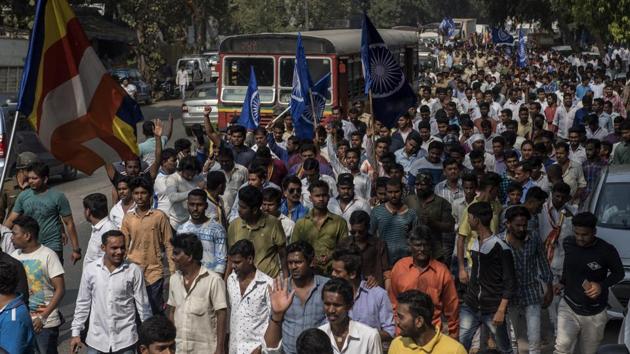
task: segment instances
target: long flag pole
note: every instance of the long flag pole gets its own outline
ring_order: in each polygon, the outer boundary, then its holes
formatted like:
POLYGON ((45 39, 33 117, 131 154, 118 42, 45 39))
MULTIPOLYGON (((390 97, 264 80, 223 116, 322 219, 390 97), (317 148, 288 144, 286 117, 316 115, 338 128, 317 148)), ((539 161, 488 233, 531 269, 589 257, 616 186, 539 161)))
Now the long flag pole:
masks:
POLYGON ((11 161, 11 157, 13 150, 13 144, 16 130, 18 123, 19 111, 16 110, 9 140, 7 150, 5 157, 5 164, 1 174, 0 185, 0 194, 2 193, 4 186, 6 176, 8 171, 11 167, 10 163, 11 161))
POLYGON ((317 123, 318 118, 316 116, 316 108, 315 108, 313 96, 311 87, 310 89, 309 87, 309 96, 311 104, 311 107, 313 119, 313 135, 315 132, 315 130, 317 123))

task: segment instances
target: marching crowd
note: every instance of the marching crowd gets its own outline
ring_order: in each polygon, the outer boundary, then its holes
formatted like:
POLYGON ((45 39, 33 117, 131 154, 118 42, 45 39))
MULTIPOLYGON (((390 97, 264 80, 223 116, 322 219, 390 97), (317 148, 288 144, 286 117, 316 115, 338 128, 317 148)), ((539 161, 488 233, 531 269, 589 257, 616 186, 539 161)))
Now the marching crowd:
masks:
POLYGON ((224 135, 214 129, 207 113, 204 131, 196 130, 194 142, 180 138, 168 149, 173 120, 144 122, 140 159, 107 166, 114 203, 110 208, 106 196, 97 192, 83 198, 84 218, 93 226, 86 250, 81 249, 69 202, 63 194, 48 187, 49 168, 30 152, 19 155, 15 179, 5 185, 2 201, 3 220, 0 259, 0 348, 9 353, 57 353, 59 327, 66 321, 58 308, 64 296, 64 246, 70 239, 72 264, 83 258, 83 270, 71 324, 71 351, 85 346, 89 353, 366 353, 437 353, 441 354, 541 352, 541 342, 549 342, 557 354, 573 352, 577 344, 585 354, 595 354, 604 335, 609 288, 625 277, 618 250, 595 235, 599 217, 585 210, 586 201, 607 165, 630 164, 630 75, 620 77, 616 71, 628 72, 628 49, 617 48, 612 61, 588 61, 578 55, 567 59, 551 51, 530 52, 528 68, 518 69, 513 59, 494 49, 440 49, 441 71, 424 71, 417 104, 398 118, 396 129, 389 129, 368 115, 369 105, 359 101, 348 107, 336 107, 314 130, 314 139, 297 139, 290 116, 250 132, 232 124, 224 135), (527 348, 519 348, 518 337, 526 338, 527 348))

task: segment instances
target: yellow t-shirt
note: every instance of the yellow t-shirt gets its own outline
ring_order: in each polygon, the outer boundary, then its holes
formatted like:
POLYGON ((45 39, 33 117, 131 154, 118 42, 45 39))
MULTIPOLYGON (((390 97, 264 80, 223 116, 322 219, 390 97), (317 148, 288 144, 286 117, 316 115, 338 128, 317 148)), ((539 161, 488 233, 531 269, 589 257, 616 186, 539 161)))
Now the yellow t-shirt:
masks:
POLYGON ((411 338, 398 336, 393 340, 388 351, 388 354, 415 354, 424 353, 447 354, 467 354, 466 350, 460 343, 448 336, 442 334, 436 326, 436 334, 426 345, 422 346, 417 345, 411 338))
MULTIPOLYGON (((476 197, 463 212, 461 220, 459 224, 458 234, 466 237, 465 244, 466 245, 465 252, 465 256, 469 263, 467 264, 470 266, 472 265, 470 257, 470 250, 473 244, 473 240, 478 238, 478 234, 472 230, 468 222, 468 208, 469 206, 478 202, 476 197)), ((493 215, 490 226, 492 233, 498 233, 500 217, 502 210, 502 205, 496 200, 490 203, 493 211, 493 215)))

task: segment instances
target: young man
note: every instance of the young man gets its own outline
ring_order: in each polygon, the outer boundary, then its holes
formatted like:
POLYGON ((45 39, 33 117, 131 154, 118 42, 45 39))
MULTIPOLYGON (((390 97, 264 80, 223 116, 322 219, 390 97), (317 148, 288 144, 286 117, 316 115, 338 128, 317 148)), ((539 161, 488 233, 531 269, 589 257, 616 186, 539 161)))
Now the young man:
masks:
POLYGON ((266 347, 277 348, 273 353, 281 353, 278 347, 282 348, 282 353, 291 354, 300 354, 296 342, 301 333, 307 329, 321 326, 326 323, 322 293, 324 286, 329 279, 315 274, 310 266, 314 260, 315 252, 312 246, 304 241, 297 241, 287 246, 287 254, 290 278, 283 279, 275 278, 273 289, 270 294, 272 304, 272 308, 265 337, 266 347))
POLYGON ((136 207, 125 215, 122 223, 121 230, 125 235, 125 246, 127 250, 127 259, 141 267, 144 271, 145 283, 152 311, 155 315, 163 312, 163 289, 165 273, 163 268, 164 260, 162 256, 163 251, 168 265, 170 274, 174 273, 175 267, 172 257, 172 247, 170 241, 172 237, 172 230, 167 216, 160 210, 151 208, 151 203, 153 192, 151 184, 145 178, 137 177, 130 182, 130 188, 136 207))
POLYGON ((40 244, 38 240, 39 226, 34 218, 24 215, 19 215, 13 221, 13 243, 16 249, 11 256, 24 264, 29 286, 29 307, 34 329, 37 349, 41 353, 57 353, 59 330, 62 323, 58 308, 65 293, 64 270, 60 261, 55 252, 49 248, 40 244))
POLYGON ((416 135, 409 135, 403 147, 399 149, 394 151, 396 158, 396 162, 401 164, 405 170, 406 174, 410 172, 410 168, 414 162, 426 155, 426 151, 425 151, 420 148, 421 144, 421 140, 420 136, 416 132, 416 135))
POLYGON ((457 232, 463 214, 468 206, 473 202, 477 195, 477 190, 478 182, 477 177, 473 174, 467 173, 462 176, 462 187, 464 192, 464 196, 453 201, 452 206, 452 211, 455 222, 455 229, 457 232))
MULTIPOLYGON (((177 152, 173 149, 167 148, 162 151, 159 170, 157 175, 153 184, 156 203, 155 207, 168 215, 170 211, 172 204, 170 200, 170 195, 167 191, 171 184, 171 177, 177 172, 178 166, 178 159, 177 152)), ((134 177, 126 176, 130 178, 134 177)))
POLYGON ((455 159, 448 157, 443 163, 443 175, 445 179, 435 185, 434 191, 436 195, 445 199, 451 204, 456 200, 464 196, 462 185, 460 178, 461 171, 459 163, 455 159))
POLYGON ((155 126, 154 121, 144 121, 142 127, 142 132, 145 138, 143 142, 138 144, 140 158, 148 165, 151 166, 156 160, 156 154, 157 142, 158 138, 163 148, 171 138, 173 130, 173 124, 174 120, 170 114, 168 122, 169 126, 168 133, 166 136, 161 135, 157 136, 154 134, 155 126))
POLYGON ((614 147, 613 158, 611 164, 619 164, 617 165, 626 164, 630 164, 630 120, 624 120, 620 128, 622 141, 614 147))
POLYGON ((280 210, 282 214, 288 217, 293 221, 296 222, 308 213, 309 209, 303 205, 301 201, 302 183, 300 179, 296 176, 287 176, 282 184, 284 198, 280 207, 280 210))
POLYGON ((402 184, 400 180, 394 179, 390 179, 386 184, 387 202, 379 205, 372 209, 370 220, 371 218, 370 234, 383 240, 387 246, 390 266, 400 259, 408 255, 407 238, 408 233, 414 228, 417 222, 417 214, 403 203, 402 196, 402 184))
POLYGON ((381 286, 369 286, 367 280, 364 280, 361 273, 362 263, 360 252, 356 246, 347 248, 339 248, 333 254, 333 270, 332 275, 345 280, 352 286, 354 302, 349 313, 350 317, 355 321, 362 323, 379 331, 381 342, 390 342, 395 335, 395 327, 391 302, 390 302, 386 291, 381 286))
POLYGON ((458 339, 459 327, 459 301, 454 281, 448 267, 432 257, 432 242, 431 231, 426 225, 419 225, 409 234, 408 245, 411 256, 403 258, 394 265, 391 275, 391 286, 389 290, 389 297, 397 311, 397 297, 402 293, 409 290, 418 290, 428 294, 434 305, 434 311, 431 322, 438 328, 442 328, 442 316, 447 320, 449 336, 458 339))
MULTIPOLYGON (((32 353, 34 347, 35 335, 30 314, 27 306, 22 295, 16 292, 20 280, 14 263, 2 258, 0 261, 0 349, 9 353, 22 354, 32 353)), ((22 277, 24 271, 22 268, 22 277)))
POLYGON ((224 207, 227 212, 231 210, 238 192, 242 185, 246 183, 248 179, 248 172, 247 168, 239 164, 235 164, 234 156, 234 152, 227 148, 220 148, 217 159, 221 167, 221 171, 225 174, 226 180, 226 188, 223 195, 224 203, 224 207))
POLYGON ((600 140, 591 138, 586 140, 586 161, 582 165, 583 173, 587 184, 585 192, 585 196, 589 196, 596 186, 597 181, 601 174, 601 172, 607 165, 601 158, 600 154, 601 144, 600 140))
POLYGON ((584 146, 581 145, 581 140, 582 128, 572 127, 574 128, 569 129, 569 159, 576 162, 576 163, 581 164, 586 160, 586 152, 584 146))
POLYGON ((262 211, 277 218, 281 222, 284 233, 287 238, 287 243, 290 243, 290 238, 292 234, 295 222, 285 215, 280 212, 281 203, 282 195, 281 191, 275 188, 268 187, 268 188, 263 189, 262 194, 263 200, 261 208, 262 211))
POLYGON ((171 241, 173 249, 173 260, 178 270, 169 278, 168 314, 178 330, 176 340, 177 353, 206 353, 223 352, 220 348, 224 348, 227 324, 227 304, 225 284, 220 276, 201 265, 203 246, 195 234, 178 234, 171 241))
POLYGON ((373 278, 381 288, 389 289, 391 268, 388 255, 387 248, 383 240, 374 236, 369 234, 370 222, 370 217, 368 213, 359 209, 351 214, 349 223, 350 227, 349 237, 344 238, 337 247, 341 249, 350 248, 357 248, 361 256, 361 268, 360 272, 366 279, 373 278))
POLYGON ((271 306, 268 289, 273 283, 273 279, 257 269, 254 264, 255 252, 253 243, 248 240, 240 240, 230 248, 229 253, 233 271, 227 279, 227 289, 230 308, 230 328, 229 353, 240 354, 250 354, 260 346, 260 340, 264 335, 269 319, 271 306))
POLYGON ((131 354, 135 353, 138 337, 136 325, 136 312, 141 322, 147 320, 151 315, 150 306, 144 283, 144 279, 141 268, 125 259, 126 248, 124 234, 117 230, 110 230, 101 235, 101 249, 105 254, 84 268, 77 297, 72 327, 72 337, 69 350, 73 353, 78 352, 81 346, 80 334, 85 328, 86 322, 89 317, 89 326, 85 342, 88 347, 88 352, 131 354))
MULTIPOLYGON (((239 216, 234 222, 230 223, 228 230, 228 247, 230 248, 238 241, 242 239, 250 240, 253 244, 256 252, 255 260, 256 268, 271 277, 277 277, 281 272, 288 275, 286 264, 286 254, 285 250, 286 238, 280 221, 275 217, 262 212, 261 208, 262 204, 262 193, 258 188, 251 186, 245 186, 239 192, 239 201, 238 212, 239 216)), ((228 262, 226 273, 227 277, 231 272, 231 263, 228 262)))
POLYGON ((194 157, 190 156, 180 159, 177 172, 169 176, 167 183, 166 193, 170 202, 171 206, 167 214, 172 228, 177 231, 181 226, 189 217, 186 204, 188 193, 193 189, 205 187, 206 183, 200 175, 201 169, 194 157))
POLYGON ((118 200, 111 209, 109 213, 109 217, 110 221, 114 224, 116 229, 120 229, 124 217, 127 212, 135 208, 135 204, 133 200, 132 194, 129 188, 130 178, 126 176, 121 176, 118 181, 115 182, 115 187, 117 192, 118 200))
POLYGON ((355 195, 354 176, 349 173, 343 173, 338 176, 337 185, 338 196, 335 198, 331 198, 328 203, 328 208, 331 213, 341 216, 349 224, 349 220, 351 215, 354 211, 361 210, 365 211, 369 213, 371 208, 367 200, 364 199, 355 195))
POLYGON ((582 196, 587 184, 585 179, 583 170, 580 164, 574 161, 569 159, 569 147, 567 143, 560 142, 555 145, 557 163, 562 169, 562 180, 569 185, 571 189, 572 202, 577 205, 582 196))
POLYGON ((512 252, 507 244, 499 239, 491 230, 491 225, 493 217, 493 209, 490 202, 476 202, 468 207, 468 222, 471 229, 477 232, 478 238, 474 239, 471 250, 472 268, 470 280, 461 306, 460 317, 460 330, 459 339, 466 349, 470 350, 474 334, 482 325, 486 326, 494 336, 498 350, 504 353, 512 353, 511 344, 507 325, 505 319, 509 302, 515 293, 517 284, 516 282, 512 252))
POLYGON ((310 197, 310 185, 317 181, 323 181, 328 184, 330 197, 336 197, 337 195, 336 182, 334 178, 328 175, 321 174, 319 168, 320 164, 316 159, 308 158, 302 163, 303 173, 303 178, 301 179, 302 189, 302 201, 306 207, 311 208, 313 207, 310 197))
POLYGON ((432 249, 434 258, 446 264, 450 264, 454 242, 453 228, 455 223, 452 214, 451 204, 445 199, 434 194, 434 186, 431 174, 424 172, 420 172, 417 177, 415 183, 415 194, 408 196, 405 202, 408 207, 416 212, 419 224, 426 225, 432 230, 432 249))
POLYGON ((596 237, 597 217, 588 211, 574 215, 572 222, 575 236, 566 238, 564 242, 565 256, 562 277, 556 290, 564 289, 564 296, 559 305, 555 353, 572 353, 577 342, 585 353, 595 353, 603 337, 608 318, 606 312, 609 288, 624 279, 624 269, 616 248, 600 238, 596 237))
POLYGON ((222 197, 226 190, 226 182, 227 184, 226 175, 221 171, 211 171, 207 173, 206 182, 206 195, 207 193, 208 206, 206 210, 206 216, 218 223, 226 230, 228 226, 227 216, 223 197, 222 197))
POLYGON ((440 328, 432 324, 434 312, 434 306, 430 297, 421 291, 415 290, 408 290, 398 295, 397 300, 398 305, 396 318, 398 327, 400 331, 400 336, 396 337, 392 343, 389 350, 389 354, 412 354, 417 353, 466 354, 467 352, 462 345, 455 340, 442 334, 440 328))
POLYGON ((71 259, 74 264, 81 259, 81 250, 69 202, 64 194, 48 187, 49 169, 46 164, 39 162, 30 164, 27 168, 27 172, 30 188, 19 194, 13 209, 4 224, 7 228, 12 228, 15 219, 21 215, 32 216, 37 222, 41 231, 38 235, 38 242, 54 251, 63 265, 64 228, 72 245, 71 259))
POLYGON ((161 315, 156 315, 143 322, 139 330, 139 344, 138 346, 140 354, 175 354, 176 350, 176 346, 175 342, 176 336, 176 329, 171 320, 161 315))
POLYGON ((207 217, 206 210, 208 205, 205 191, 198 189, 194 189, 188 193, 187 206, 190 217, 179 229, 179 233, 194 233, 200 240, 203 247, 202 265, 208 269, 213 271, 223 276, 226 268, 227 256, 227 238, 225 229, 218 223, 214 220, 207 217))
POLYGON ((100 193, 94 193, 87 196, 83 199, 84 215, 87 221, 92 227, 91 233, 83 263, 83 270, 89 264, 96 261, 104 255, 102 247, 102 235, 109 231, 118 229, 111 221, 108 216, 107 200, 106 196, 100 193))
POLYGON ((530 213, 526 207, 517 205, 506 210, 506 216, 507 230, 498 236, 509 246, 512 251, 517 282, 517 290, 515 296, 511 299, 508 312, 511 323, 514 327, 517 338, 521 333, 522 329, 518 326, 520 317, 525 318, 529 353, 540 353, 541 347, 541 309, 551 303, 553 295, 552 283, 553 277, 537 230, 528 230, 528 222, 530 218, 530 213), (546 288, 542 297, 540 281, 546 283, 546 288))
POLYGON ((427 156, 416 161, 409 167, 408 184, 410 188, 413 188, 415 180, 415 176, 420 172, 426 172, 431 174, 433 178, 432 179, 436 183, 441 182, 443 178, 442 156, 444 151, 444 144, 438 141, 434 141, 429 146, 427 156))
POLYGON ((331 274, 331 268, 332 254, 338 243, 348 235, 348 227, 346 221, 340 216, 332 213, 328 210, 329 200, 329 187, 326 182, 319 180, 311 184, 309 188, 310 198, 313 208, 305 217, 297 221, 291 237, 291 241, 305 241, 310 243, 315 249, 315 262, 314 266, 319 274, 331 274))
POLYGON ((332 135, 327 138, 327 149, 331 165, 336 176, 337 176, 343 173, 349 173, 353 175, 355 184, 355 194, 367 200, 370 196, 371 186, 371 182, 368 174, 361 171, 359 166, 362 160, 362 153, 360 149, 352 148, 348 148, 339 158, 334 152, 334 145, 336 142, 336 135, 332 135))

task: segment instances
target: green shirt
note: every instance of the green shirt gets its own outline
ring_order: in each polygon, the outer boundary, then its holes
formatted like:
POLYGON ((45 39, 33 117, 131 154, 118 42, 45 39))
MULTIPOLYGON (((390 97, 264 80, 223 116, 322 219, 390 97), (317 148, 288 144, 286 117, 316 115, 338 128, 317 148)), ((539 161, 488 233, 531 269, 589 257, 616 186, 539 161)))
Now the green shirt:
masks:
POLYGON ((324 221, 320 228, 318 228, 313 217, 314 210, 310 210, 307 215, 297 221, 293 230, 291 239, 293 242, 301 240, 310 243, 314 248, 316 260, 316 270, 321 274, 330 274, 332 270, 331 268, 332 262, 332 254, 340 240, 348 236, 348 228, 345 220, 341 216, 328 212, 324 221), (322 257, 326 257, 327 261, 323 262, 318 261, 322 257))
POLYGON ((38 238, 39 242, 43 245, 57 252, 61 252, 63 248, 61 234, 62 236, 63 227, 61 217, 71 216, 72 212, 68 201, 64 194, 53 189, 49 189, 42 193, 35 193, 30 187, 19 194, 13 208, 14 212, 34 218, 38 223, 40 228, 38 238))
MULTIPOLYGON (((452 214, 452 209, 450 203, 445 199, 434 194, 432 199, 427 202, 421 201, 416 194, 407 197, 406 204, 409 208, 415 211, 418 217, 418 223, 421 224, 427 220, 432 220, 438 222, 452 222, 454 226, 454 220, 452 214)), ((443 242, 443 237, 444 233, 436 230, 432 230, 432 256, 437 259, 444 255, 443 242)))
POLYGON ((255 251, 255 267, 273 278, 278 276, 281 269, 279 255, 279 250, 285 247, 286 243, 286 238, 280 221, 273 216, 264 213, 252 228, 243 220, 240 217, 234 220, 228 227, 228 249, 238 241, 243 239, 247 239, 253 243, 255 251))
POLYGON ((626 164, 630 164, 630 143, 626 143, 622 141, 617 146, 614 151, 613 159, 611 164, 618 165, 626 164))

